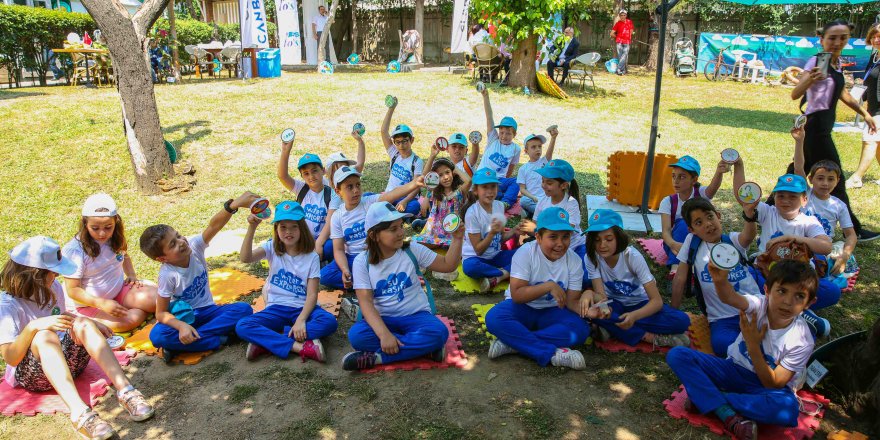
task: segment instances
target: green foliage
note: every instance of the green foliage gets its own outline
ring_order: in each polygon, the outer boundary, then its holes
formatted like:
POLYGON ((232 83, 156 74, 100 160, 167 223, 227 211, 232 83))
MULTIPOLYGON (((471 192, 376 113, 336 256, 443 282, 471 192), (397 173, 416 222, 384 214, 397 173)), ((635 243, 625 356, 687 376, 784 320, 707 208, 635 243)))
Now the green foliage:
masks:
POLYGON ((496 27, 499 40, 505 41, 509 38, 513 41, 523 41, 535 35, 549 35, 554 26, 553 15, 557 13, 563 13, 564 19, 570 22, 590 19, 590 7, 597 1, 589 0, 526 0, 514 2, 505 2, 494 0, 475 0, 470 3, 472 16, 479 17, 486 16, 496 27))
POLYGON ((804 33, 797 23, 801 20, 795 20, 796 17, 806 17, 815 18, 817 28, 828 21, 840 18, 847 19, 858 25, 854 34, 863 35, 879 11, 875 5, 867 4, 854 5, 844 4, 756 5, 744 5, 721 0, 687 0, 676 9, 688 9, 692 12, 697 12, 711 30, 711 22, 736 20, 741 22, 739 32, 778 35, 804 33))

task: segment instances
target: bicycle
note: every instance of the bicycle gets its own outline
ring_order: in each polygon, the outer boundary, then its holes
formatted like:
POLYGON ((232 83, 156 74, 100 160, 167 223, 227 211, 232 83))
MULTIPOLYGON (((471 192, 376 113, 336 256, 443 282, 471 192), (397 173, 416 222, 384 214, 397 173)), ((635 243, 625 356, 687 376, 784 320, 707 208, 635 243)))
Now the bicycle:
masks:
POLYGON ((734 65, 728 64, 724 62, 724 52, 729 49, 730 46, 719 49, 718 55, 714 60, 707 62, 704 68, 704 74, 708 81, 723 81, 728 79, 734 72, 734 65))

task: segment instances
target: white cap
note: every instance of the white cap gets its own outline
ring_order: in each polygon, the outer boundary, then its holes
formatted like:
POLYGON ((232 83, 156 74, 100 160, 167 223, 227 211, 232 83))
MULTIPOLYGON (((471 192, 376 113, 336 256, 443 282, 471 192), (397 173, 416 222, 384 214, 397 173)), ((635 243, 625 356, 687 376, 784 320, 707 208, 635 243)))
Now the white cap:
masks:
POLYGON ((373 227, 381 223, 388 222, 407 217, 411 217, 413 214, 403 213, 399 212, 390 202, 378 202, 372 204, 369 208, 366 214, 365 225, 365 229, 369 231, 373 227))
POLYGON ((113 217, 117 215, 117 206, 111 196, 105 193, 97 193, 87 198, 87 199, 82 209, 82 216, 87 217, 113 217))
POLYGON ((354 168, 347 165, 340 168, 334 173, 333 178, 334 187, 338 187, 345 179, 351 176, 359 176, 363 175, 354 168))
POLYGON ((625 14, 628 12, 625 9, 621 9, 619 12, 619 14, 625 14))
POLYGON ((354 165, 357 163, 356 161, 346 157, 343 153, 339 152, 331 154, 328 158, 325 163, 325 168, 330 168, 334 163, 341 162, 347 165, 354 165))
POLYGON ((14 262, 24 266, 41 269, 46 269, 67 276, 73 274, 76 270, 76 266, 69 260, 62 256, 60 245, 54 239, 44 236, 36 236, 28 239, 16 246, 10 253, 10 257, 14 262))

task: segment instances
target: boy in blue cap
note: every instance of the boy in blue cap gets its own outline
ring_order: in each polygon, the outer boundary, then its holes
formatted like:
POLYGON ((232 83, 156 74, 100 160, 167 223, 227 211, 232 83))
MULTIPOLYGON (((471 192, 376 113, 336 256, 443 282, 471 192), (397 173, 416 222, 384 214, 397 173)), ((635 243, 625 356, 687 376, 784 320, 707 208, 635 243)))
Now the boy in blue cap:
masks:
POLYGON ((470 148, 468 148, 469 138, 462 133, 454 133, 449 139, 449 145, 447 151, 450 158, 457 168, 460 169, 472 177, 479 157, 480 151, 479 143, 472 143, 470 148))
MULTIPOLYGON (((393 105, 389 107, 384 118, 381 130, 382 141, 390 158, 390 176, 384 192, 388 192, 395 188, 405 185, 414 180, 417 175, 421 175, 425 164, 412 150, 412 145, 414 141, 414 133, 407 124, 399 124, 390 132, 390 125, 392 117, 398 103, 395 99, 393 105)), ((390 202, 401 212, 405 212, 414 216, 420 213, 420 205, 417 197, 420 191, 415 191, 398 200, 390 202)))
POLYGON ((712 199, 720 186, 723 175, 729 170, 729 165, 721 160, 708 187, 701 187, 698 181, 701 169, 699 162, 691 156, 685 155, 669 166, 672 170, 672 182, 675 193, 664 198, 661 202, 659 209, 661 216, 663 247, 668 258, 667 263, 670 267, 670 273, 674 275, 677 270, 678 262, 677 255, 681 248, 682 243, 688 233, 688 228, 681 216, 681 207, 688 200, 694 198, 701 198, 712 199))
POLYGON ((478 169, 487 168, 492 169, 498 177, 499 183, 497 198, 505 204, 507 210, 516 203, 519 193, 519 187, 514 176, 516 166, 519 162, 521 147, 513 141, 518 125, 514 118, 506 115, 497 126, 494 122, 493 113, 489 98, 488 89, 483 89, 482 94, 487 126, 487 145, 478 169))
POLYGON ((572 236, 580 232, 572 226, 567 213, 562 208, 552 207, 541 212, 537 217, 536 240, 525 244, 518 249, 513 257, 510 274, 510 285, 505 294, 505 300, 494 306, 486 315, 487 330, 497 337, 490 346, 488 355, 491 360, 510 353, 520 353, 536 361, 543 367, 549 364, 581 370, 586 367, 583 356, 580 352, 569 347, 583 343, 589 335, 590 327, 575 313, 581 294, 583 274, 581 259, 570 248, 569 242, 572 236))
POLYGON ((537 170, 545 166, 553 157, 558 130, 554 127, 550 131, 551 138, 546 153, 542 156, 543 145, 547 140, 545 136, 536 134, 531 134, 526 137, 524 141, 524 151, 530 161, 521 166, 518 171, 516 180, 522 195, 520 202, 523 209, 529 218, 534 215, 537 203, 545 196, 542 186, 542 176, 537 173, 537 170))

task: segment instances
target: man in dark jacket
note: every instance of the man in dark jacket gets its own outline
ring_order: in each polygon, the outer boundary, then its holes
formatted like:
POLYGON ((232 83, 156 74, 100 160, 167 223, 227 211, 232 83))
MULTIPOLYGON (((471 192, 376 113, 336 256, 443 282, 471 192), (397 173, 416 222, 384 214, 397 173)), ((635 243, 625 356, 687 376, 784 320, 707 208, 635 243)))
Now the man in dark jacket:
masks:
POLYGON ((557 67, 561 67, 563 71, 562 79, 560 80, 560 84, 564 82, 567 77, 571 62, 577 57, 578 53, 579 44, 578 40, 574 38, 574 31, 572 27, 566 27, 563 32, 565 37, 562 47, 555 47, 551 48, 551 54, 559 54, 556 58, 551 55, 551 59, 547 62, 548 75, 551 79, 554 78, 554 72, 557 67))

